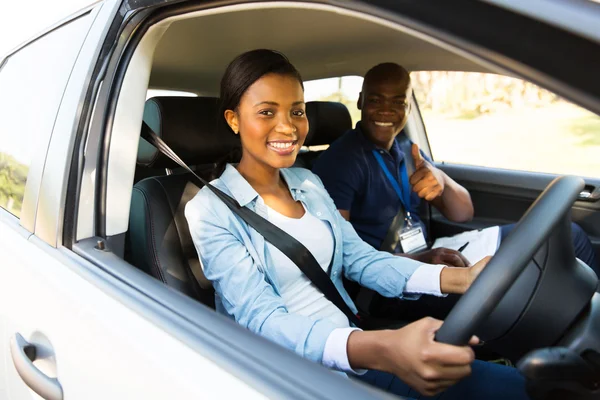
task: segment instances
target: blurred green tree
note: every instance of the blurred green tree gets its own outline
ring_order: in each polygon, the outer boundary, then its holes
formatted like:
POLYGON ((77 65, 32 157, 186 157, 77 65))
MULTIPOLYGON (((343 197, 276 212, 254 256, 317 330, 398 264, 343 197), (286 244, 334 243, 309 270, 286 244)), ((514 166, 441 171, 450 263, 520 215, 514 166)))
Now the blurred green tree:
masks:
POLYGON ((25 164, 20 163, 13 157, 5 153, 0 153, 0 206, 6 209, 10 212, 18 216, 20 214, 27 176, 28 168, 25 164))

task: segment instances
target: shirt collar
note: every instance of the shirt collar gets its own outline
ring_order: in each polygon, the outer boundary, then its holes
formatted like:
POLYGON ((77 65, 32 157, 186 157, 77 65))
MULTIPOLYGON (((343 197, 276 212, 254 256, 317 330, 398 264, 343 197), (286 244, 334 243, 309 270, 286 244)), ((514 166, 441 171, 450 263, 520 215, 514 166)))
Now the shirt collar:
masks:
MULTIPOLYGON (((242 206, 245 206, 255 200, 259 195, 256 191, 246 180, 233 165, 228 164, 220 178, 230 191, 235 200, 242 206)), ((288 169, 280 169, 281 173, 293 196, 295 199, 295 192, 299 191, 301 192, 306 190, 303 187, 304 180, 299 179, 297 176, 288 169)))
POLYGON ((304 184, 306 181, 306 179, 300 179, 297 174, 293 173, 290 169, 286 168, 280 170, 285 181, 292 194, 296 191, 305 191, 304 184))
POLYGON ((367 138, 364 132, 361 127, 361 120, 356 123, 355 129, 362 145, 369 151, 376 150, 380 150, 376 145, 367 138))
POLYGON ((233 165, 227 163, 225 170, 220 178, 230 191, 235 200, 242 206, 244 206, 251 202, 258 197, 258 193, 254 189, 237 170, 233 165))

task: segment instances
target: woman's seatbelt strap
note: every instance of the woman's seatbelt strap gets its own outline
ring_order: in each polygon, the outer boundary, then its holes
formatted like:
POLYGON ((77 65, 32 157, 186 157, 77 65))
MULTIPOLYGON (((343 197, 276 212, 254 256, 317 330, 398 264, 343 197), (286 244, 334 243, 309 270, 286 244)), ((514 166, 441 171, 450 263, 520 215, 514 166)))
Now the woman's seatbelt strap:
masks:
POLYGON ((354 325, 360 326, 360 321, 343 299, 329 276, 306 247, 293 237, 253 211, 246 207, 242 207, 235 199, 215 187, 199 176, 172 151, 169 146, 143 121, 141 136, 161 152, 195 176, 202 184, 206 186, 218 197, 237 215, 264 237, 270 243, 277 248, 292 261, 325 296, 329 300, 345 314, 354 325))

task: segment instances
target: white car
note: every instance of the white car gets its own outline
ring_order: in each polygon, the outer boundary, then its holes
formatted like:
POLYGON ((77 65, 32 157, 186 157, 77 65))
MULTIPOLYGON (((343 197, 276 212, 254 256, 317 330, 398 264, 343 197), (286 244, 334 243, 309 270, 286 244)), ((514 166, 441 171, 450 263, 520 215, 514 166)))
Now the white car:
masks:
MULTIPOLYGON (((413 71, 435 70, 501 74, 532 82, 594 113, 600 113, 600 3, 582 1, 523 2, 516 0, 490 0, 485 2, 407 1, 264 1, 100 0, 0 59, 0 399, 74 399, 385 398, 389 395, 333 373, 251 333, 212 310, 213 292, 203 276, 183 215, 183 205, 198 189, 198 184, 140 138, 143 120, 206 178, 216 175, 215 162, 234 158, 235 139, 219 133, 215 113, 221 75, 230 59, 251 48, 274 48, 289 56, 306 80, 363 75, 371 66, 384 61, 397 61, 413 71), (149 88, 187 92, 197 97, 156 97, 146 102, 149 88)), ((451 342, 484 329, 490 342, 521 359, 520 367, 536 388, 531 394, 542 400, 557 382, 566 384, 569 399, 600 398, 600 298, 594 294, 597 280, 586 272, 568 274, 575 257, 555 240, 570 217, 587 231, 598 255, 600 250, 600 174, 560 180, 540 199, 514 234, 529 240, 503 245, 492 263, 507 263, 515 267, 501 275, 491 265, 448 318, 443 335, 451 342), (552 347, 565 349, 567 356, 556 357, 528 351, 552 347), (559 382, 565 369, 576 372, 559 382)), ((438 235, 519 219, 549 182, 562 172, 543 173, 434 159, 438 166, 470 190, 478 213, 471 224, 455 226, 434 212, 425 218, 438 235)), ((350 114, 336 103, 310 103, 311 128, 304 158, 308 163, 350 125, 350 114)), ((437 151, 425 128, 428 123, 415 106, 406 132, 430 156, 437 151)), ((515 162, 536 152, 535 148, 514 143, 515 162)), ((588 156, 570 154, 567 140, 558 157, 582 159, 588 156)))

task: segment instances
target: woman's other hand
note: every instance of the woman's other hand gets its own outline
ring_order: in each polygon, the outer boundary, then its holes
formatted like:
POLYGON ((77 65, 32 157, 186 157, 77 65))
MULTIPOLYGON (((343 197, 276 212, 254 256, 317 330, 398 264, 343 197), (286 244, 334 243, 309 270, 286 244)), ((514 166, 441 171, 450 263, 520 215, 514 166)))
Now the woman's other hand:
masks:
POLYGON ((488 256, 468 268, 461 268, 447 267, 443 268, 440 277, 440 288, 443 294, 464 294, 492 258, 488 256))

